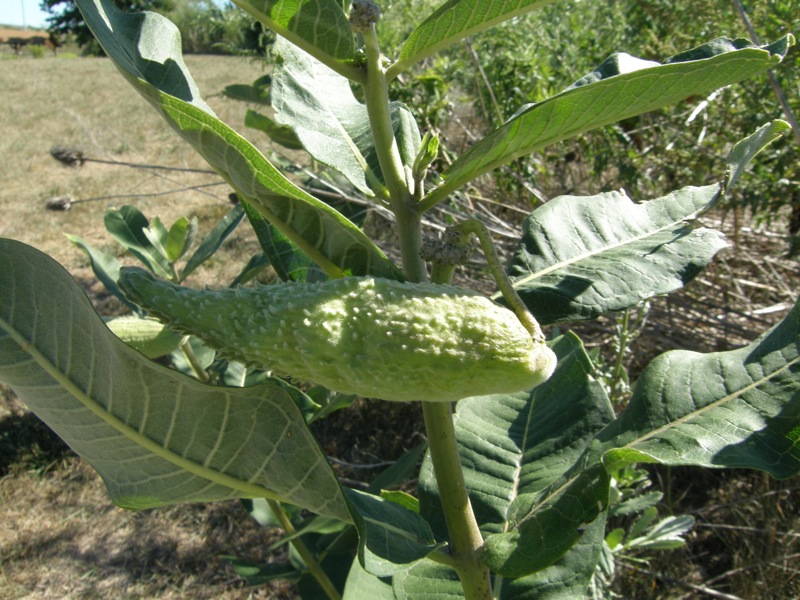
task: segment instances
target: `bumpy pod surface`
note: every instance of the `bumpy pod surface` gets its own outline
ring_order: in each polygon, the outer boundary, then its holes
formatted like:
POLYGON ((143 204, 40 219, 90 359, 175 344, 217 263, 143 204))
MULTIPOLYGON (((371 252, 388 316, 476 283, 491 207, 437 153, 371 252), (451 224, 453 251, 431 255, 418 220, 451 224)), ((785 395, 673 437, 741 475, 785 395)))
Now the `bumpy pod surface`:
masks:
POLYGON ((124 268, 119 283, 127 297, 180 332, 193 334, 231 359, 298 379, 319 383, 335 391, 394 401, 453 401, 470 396, 515 392, 530 389, 548 378, 555 367, 555 354, 541 341, 533 340, 511 311, 474 292, 452 286, 404 283, 369 277, 352 277, 314 284, 289 284, 217 290, 195 290, 157 279, 141 268, 124 268))

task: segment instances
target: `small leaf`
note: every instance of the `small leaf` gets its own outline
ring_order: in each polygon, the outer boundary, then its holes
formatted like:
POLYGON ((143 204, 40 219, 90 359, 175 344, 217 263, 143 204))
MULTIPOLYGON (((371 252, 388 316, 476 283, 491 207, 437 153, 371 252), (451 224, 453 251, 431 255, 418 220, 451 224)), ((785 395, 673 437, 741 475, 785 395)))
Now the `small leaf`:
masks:
POLYGON ((624 538, 625 534, 625 530, 621 528, 617 528, 609 532, 606 536, 605 540, 610 549, 613 550, 620 545, 624 538))
POLYGON ((289 149, 296 150, 300 150, 305 148, 292 127, 285 125, 280 125, 267 116, 252 110, 248 110, 245 117, 245 126, 258 130, 268 135, 271 140, 289 149))
POLYGON ((440 6, 413 31, 402 46, 397 62, 391 66, 388 72, 388 77, 394 77, 406 70, 427 56, 451 46, 460 40, 476 34, 502 22, 550 4, 553 0, 502 0, 498 2, 490 2, 486 0, 449 0, 440 6))
POLYGON ((117 284, 120 269, 122 265, 117 259, 110 255, 93 247, 77 236, 69 234, 64 234, 68 241, 85 252, 89 258, 91 262, 92 269, 95 275, 109 293, 113 295, 125 305, 136 313, 142 313, 142 310, 136 305, 130 302, 119 288, 117 284))
POLYGON ((166 250, 166 244, 168 236, 168 231, 161 221, 159 217, 155 216, 152 220, 149 227, 144 228, 143 232, 151 243, 168 262, 169 260, 166 250))
POLYGON ((229 285, 229 287, 234 287, 246 284, 258 276, 266 267, 270 265, 270 260, 263 254, 258 254, 253 256, 229 285))
POLYGON ((156 229, 151 232, 148 220, 138 209, 132 206, 124 206, 117 210, 111 209, 106 212, 104 219, 104 223, 107 230, 125 249, 137 258, 152 271, 162 277, 171 278, 172 270, 160 244, 161 239, 158 233, 158 226, 161 222, 156 219, 154 222, 156 229), (155 239, 158 246, 154 244, 148 235, 148 232, 155 239))
POLYGON ((224 557, 232 566, 237 575, 243 579, 248 586, 260 586, 275 580, 282 580, 292 582, 298 582, 302 574, 293 565, 278 563, 255 564, 236 557, 224 557))
POLYGON ((198 247, 183 268, 180 279, 184 279, 198 267, 215 253, 226 239, 236 228, 244 216, 244 210, 239 204, 230 210, 214 227, 211 232, 202 239, 198 247))
POLYGON ((403 455, 392 465, 378 475, 369 486, 368 491, 376 493, 408 480, 417 470, 417 466, 423 453, 427 448, 427 443, 423 442, 410 450, 403 455))
POLYGON ((198 225, 198 220, 194 218, 190 221, 185 217, 180 217, 169 229, 164 246, 167 258, 173 263, 181 259, 191 245, 195 237, 198 225))
POLYGON ((226 86, 222 91, 222 95, 230 99, 253 104, 258 104, 268 106, 270 105, 270 97, 271 75, 264 75, 254 81, 252 85, 242 84, 234 84, 226 86))
POLYGON ((306 254, 302 252, 287 238, 246 201, 242 201, 241 204, 265 255, 282 281, 319 281, 327 279, 325 275, 306 254))
POLYGON ((776 140, 787 131, 791 129, 791 125, 785 121, 779 120, 774 120, 759 128, 756 132, 738 142, 730 153, 727 160, 728 166, 728 178, 726 187, 730 189, 736 182, 752 159, 767 146, 776 140))
POLYGON ((633 497, 623 501, 609 508, 609 516, 624 516, 639 513, 655 505, 660 502, 663 496, 662 492, 655 491, 633 497))
POLYGON ((427 522, 416 513, 399 504, 384 500, 376 496, 352 490, 347 490, 347 496, 359 535, 359 560, 366 571, 379 577, 389 576, 409 568, 412 563, 420 560, 443 544, 436 541, 427 522))
POLYGON ((626 549, 644 549, 653 551, 674 549, 685 545, 685 541, 682 536, 694 526, 694 518, 685 515, 683 516, 670 516, 657 523, 652 529, 643 536, 632 539, 625 544, 626 549))
POLYGON ((589 197, 563 196, 554 199, 534 211, 525 221, 523 237, 512 259, 509 272, 516 288, 531 311, 541 323, 594 318, 606 312, 625 309, 653 296, 678 289, 695 277, 720 249, 726 246, 723 234, 712 230, 692 228, 688 222, 710 208, 719 198, 719 186, 707 186, 702 188, 688 187, 663 197, 636 204, 622 192, 608 192, 589 197))

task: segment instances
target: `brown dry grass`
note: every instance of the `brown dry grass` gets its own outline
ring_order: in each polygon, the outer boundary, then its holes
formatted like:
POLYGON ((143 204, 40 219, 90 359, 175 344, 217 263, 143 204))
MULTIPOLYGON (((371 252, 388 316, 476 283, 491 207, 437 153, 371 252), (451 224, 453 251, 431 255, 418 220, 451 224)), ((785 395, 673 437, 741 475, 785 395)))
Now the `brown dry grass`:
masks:
MULTIPOLYGON (((0 389, 0 514, 0 598, 210 598, 291 597, 284 585, 254 591, 245 589, 221 557, 226 553, 261 562, 264 549, 274 541, 274 533, 259 529, 237 502, 130 513, 112 505, 97 474, 63 448, 44 427, 31 426, 32 418, 6 389, 0 389), (5 438, 19 442, 14 449, 2 443, 5 438)), ((90 243, 118 255, 119 250, 105 233, 102 216, 107 207, 134 204, 149 216, 159 215, 167 224, 182 215, 200 217, 201 234, 229 209, 225 186, 155 198, 142 198, 134 196, 219 180, 213 176, 145 171, 88 162, 79 169, 62 166, 50 157, 50 147, 59 144, 79 148, 88 156, 101 159, 203 169, 208 166, 162 122, 159 116, 133 91, 107 59, 20 58, 0 60, 0 131, 0 236, 27 242, 54 257, 91 290, 98 291, 84 255, 65 241, 62 233, 76 233, 90 243), (74 204, 68 212, 45 211, 46 199, 66 194, 79 199, 117 195, 115 199, 74 204)), ((192 55, 186 60, 209 104, 230 126, 243 131, 244 105, 214 95, 229 83, 251 81, 262 74, 262 66, 252 59, 192 55)), ((226 246, 221 255, 242 254, 248 257, 256 250, 252 238, 240 237, 226 246)))
MULTIPOLYGON (((136 198, 139 194, 157 193, 220 180, 217 176, 139 170, 89 162, 79 169, 64 167, 49 156, 51 147, 61 145, 79 148, 88 156, 101 159, 199 169, 208 168, 199 156, 161 121, 160 117, 134 92, 107 59, 96 58, 35 60, 24 58, 0 61, 1 98, 0 177, 0 236, 17 239, 45 251, 79 277, 89 277, 81 254, 63 240, 62 233, 80 234, 88 242, 115 252, 102 226, 102 216, 107 207, 135 203, 146 215, 159 215, 166 224, 185 214, 197 216, 208 226, 228 209, 227 199, 228 188, 222 186, 152 198, 136 198), (116 196, 108 200, 77 203, 67 212, 44 211, 45 200, 65 194, 77 200, 116 196)), ((186 61, 213 110, 232 127, 243 130, 244 105, 214 95, 231 82, 250 82, 262 73, 259 63, 249 59, 189 56, 186 61)))

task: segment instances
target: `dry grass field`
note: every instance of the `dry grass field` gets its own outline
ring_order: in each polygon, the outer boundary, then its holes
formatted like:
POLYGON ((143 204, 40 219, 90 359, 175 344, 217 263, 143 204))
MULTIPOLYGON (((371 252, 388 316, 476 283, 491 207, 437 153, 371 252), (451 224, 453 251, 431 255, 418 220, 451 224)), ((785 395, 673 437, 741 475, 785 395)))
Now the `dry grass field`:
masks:
MULTIPOLYGON (((261 562, 276 533, 256 527, 238 502, 185 506, 133 513, 112 505, 98 476, 64 446, 6 390, 0 389, 0 600, 23 598, 132 598, 184 599, 295 598, 293 588, 284 585, 246 589, 223 558, 227 554, 261 562)), ((105 209, 130 203, 168 223, 182 215, 199 217, 201 232, 229 209, 225 186, 151 196, 217 180, 214 176, 139 169, 89 162, 78 168, 64 167, 49 156, 54 145, 74 147, 99 160, 205 169, 203 161, 167 127, 105 59, 0 57, 0 236, 22 240, 46 252, 65 266, 105 310, 115 310, 114 303, 105 304, 84 255, 65 241, 63 233, 77 234, 93 245, 120 255, 102 227, 105 209), (68 195, 74 200, 69 211, 45 211, 47 199, 68 195)), ((617 591, 624 599, 735 598, 754 600, 800 598, 800 486, 796 479, 778 483, 756 473, 704 472, 687 469, 653 470, 653 479, 668 493, 661 512, 690 513, 699 521, 685 549, 663 554, 649 565, 621 567, 617 591)), ((782 318, 796 294, 800 280, 796 260, 785 256, 787 233, 779 222, 767 229, 749 222, 735 235, 740 245, 722 254, 713 267, 675 299, 655 301, 632 355, 634 371, 656 353, 675 347, 711 351, 739 345, 782 318)), ((327 453, 358 463, 356 452, 370 452, 384 461, 397 457, 397 438, 419 442, 413 406, 382 409, 366 405, 325 421, 321 432, 327 453), (387 433, 392 420, 396 433, 387 433)), ((249 59, 189 56, 186 61, 211 107, 231 126, 243 132, 245 106, 216 95, 226 84, 252 81, 263 72, 260 64, 249 59)), ((256 242, 242 227, 209 267, 216 273, 239 264, 257 250, 256 242)), ((611 344, 613 322, 603 321, 580 332, 590 348, 611 344)), ((732 233, 733 219, 716 214, 714 224, 732 233)), ((258 144, 265 141, 247 131, 258 144)))
MULTIPOLYGON (((114 507, 97 475, 66 450, 7 390, 0 390, 0 598, 235 598, 264 597, 270 593, 244 591, 221 556, 250 547, 253 560, 271 543, 269 532, 258 529, 238 503, 186 507, 134 514, 114 507)), ((72 233, 109 252, 120 252, 104 231, 103 213, 109 207, 131 204, 169 224, 180 215, 198 216, 202 233, 230 208, 225 185, 153 197, 144 196, 216 181, 217 177, 188 173, 145 170, 89 162, 78 168, 65 167, 49 156, 52 145, 76 147, 92 158, 133 163, 192 168, 207 167, 131 89, 108 60, 93 58, 9 58, 0 61, 0 236, 20 240, 47 252, 67 268, 92 294, 98 291, 85 256, 65 240, 63 233, 72 233), (68 212, 44 210, 47 199, 68 194, 76 201, 68 212)), ((210 106, 230 125, 242 131, 245 106, 217 95, 228 83, 249 82, 262 74, 262 65, 252 59, 206 56, 186 59, 210 106)), ((250 256, 255 250, 254 241, 241 235, 221 252, 250 256)))

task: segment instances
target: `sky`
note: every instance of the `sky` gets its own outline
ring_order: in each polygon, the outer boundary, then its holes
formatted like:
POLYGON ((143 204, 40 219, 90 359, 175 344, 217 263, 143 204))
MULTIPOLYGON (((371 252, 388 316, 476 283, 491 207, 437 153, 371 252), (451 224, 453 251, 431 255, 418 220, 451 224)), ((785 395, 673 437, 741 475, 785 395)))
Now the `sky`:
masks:
POLYGON ((39 28, 45 26, 47 14, 39 9, 40 0, 0 0, 0 24, 5 25, 25 26, 39 28))
MULTIPOLYGON (((40 0, 0 0, 0 25, 8 25, 21 26, 26 25, 27 27, 40 28, 45 27, 48 14, 39 9, 40 0)), ((214 0, 219 4, 223 4, 222 0, 214 0)))

